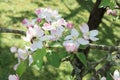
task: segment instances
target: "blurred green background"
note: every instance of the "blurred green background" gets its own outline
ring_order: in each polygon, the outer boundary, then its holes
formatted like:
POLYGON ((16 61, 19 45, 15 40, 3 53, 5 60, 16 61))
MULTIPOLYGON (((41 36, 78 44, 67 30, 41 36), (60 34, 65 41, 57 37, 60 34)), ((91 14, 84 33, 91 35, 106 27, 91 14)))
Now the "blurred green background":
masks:
MULTIPOLYGON (((21 30, 25 31, 26 29, 21 23, 21 22, 24 18, 28 18, 30 19, 35 17, 34 10, 41 7, 50 7, 50 8, 58 10, 63 17, 64 18, 68 21, 73 22, 75 27, 77 27, 82 24, 87 22, 89 18, 90 11, 91 11, 94 4, 95 0, 0 0, 0 27, 4 27, 8 28, 21 30)), ((21 35, 9 33, 0 33, 0 80, 7 80, 9 74, 13 74, 16 72, 14 71, 13 70, 13 66, 17 63, 17 59, 15 59, 13 54, 11 53, 10 52, 10 47, 15 46, 21 47, 22 49, 25 45, 25 42, 21 39, 21 35)), ((63 62, 59 68, 55 68, 51 66, 46 66, 40 71, 35 70, 31 67, 28 67, 26 72, 22 75, 21 80, 73 80, 71 75, 72 69, 72 67, 69 62, 63 62)), ((99 31, 99 36, 98 36, 100 40, 95 43, 102 44, 111 45, 115 45, 116 41, 116 40, 120 39, 120 20, 118 20, 114 21, 113 18, 115 18, 115 17, 108 15, 105 14, 103 21, 98 29, 99 31)), ((90 53, 88 59, 92 61, 96 61, 98 60, 108 52, 103 51, 93 50, 92 49, 90 53)), ((86 80, 87 80, 87 78, 83 79, 86 80)))

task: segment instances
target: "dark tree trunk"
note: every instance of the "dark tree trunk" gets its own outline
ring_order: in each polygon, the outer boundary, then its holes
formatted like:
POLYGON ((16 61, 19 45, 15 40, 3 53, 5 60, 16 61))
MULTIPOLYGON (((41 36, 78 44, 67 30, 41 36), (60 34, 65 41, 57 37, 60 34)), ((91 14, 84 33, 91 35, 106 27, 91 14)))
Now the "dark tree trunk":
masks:
MULTIPOLYGON (((93 29, 97 29, 99 25, 100 24, 106 10, 105 8, 99 8, 99 7, 101 0, 97 0, 96 3, 95 3, 93 8, 90 14, 89 20, 88 21, 88 25, 91 31, 93 29)), ((76 74, 76 80, 82 80, 83 75, 84 77, 83 73, 85 69, 84 65, 82 64, 76 56, 75 54, 75 58, 72 64, 74 68, 74 71, 73 69, 75 76, 76 74)), ((89 51, 89 47, 88 47, 84 50, 79 49, 78 52, 84 52, 87 58, 87 55, 89 51)), ((81 0, 76 0, 79 1, 81 0)))
POLYGON ((100 24, 106 10, 106 8, 99 8, 99 6, 102 0, 97 0, 94 6, 92 12, 91 10, 90 16, 88 22, 88 23, 90 30, 95 29, 97 29, 99 25, 100 24))

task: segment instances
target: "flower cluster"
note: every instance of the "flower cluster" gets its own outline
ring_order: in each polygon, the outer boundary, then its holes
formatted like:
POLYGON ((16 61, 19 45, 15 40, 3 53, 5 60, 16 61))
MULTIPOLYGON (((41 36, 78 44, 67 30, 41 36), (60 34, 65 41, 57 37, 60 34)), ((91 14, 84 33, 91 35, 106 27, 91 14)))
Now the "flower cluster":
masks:
POLYGON ((87 24, 83 24, 84 25, 80 26, 80 29, 82 33, 82 35, 81 37, 79 33, 75 28, 71 29, 70 34, 71 32, 71 34, 65 37, 65 42, 64 40, 63 44, 68 52, 73 52, 77 51, 80 45, 85 45, 89 44, 90 39, 91 41, 95 41, 99 39, 95 37, 97 36, 95 35, 98 35, 98 31, 97 30, 93 30, 89 31, 89 28, 87 24))
POLYGON ((109 9, 108 8, 106 13, 109 15, 116 16, 117 16, 117 11, 115 10, 109 9))
POLYGON ((74 25, 70 22, 66 22, 61 16, 58 12, 57 10, 53 10, 49 8, 40 8, 35 10, 35 15, 36 13, 37 17, 31 20, 26 19, 26 18, 22 21, 23 25, 27 27, 26 36, 21 38, 23 39, 23 40, 30 43, 29 47, 27 47, 24 49, 13 47, 11 48, 11 52, 16 54, 16 56, 18 59, 18 64, 17 64, 14 66, 14 70, 16 70, 22 60, 26 60, 28 57, 29 63, 30 66, 33 62, 32 53, 38 49, 43 49, 41 48, 46 47, 45 45, 50 42, 54 41, 58 41, 62 42, 67 52, 76 52, 78 49, 80 45, 88 45, 90 41, 95 41, 99 39, 95 37, 98 35, 98 31, 96 30, 91 30, 90 32, 88 25, 86 24, 82 24, 84 25, 80 26, 78 30, 73 27, 74 25), (66 33, 71 33, 68 35, 64 34, 67 30, 68 32, 66 33), (60 38, 64 36, 65 36, 64 40, 60 38), (81 35, 80 33, 81 31, 81 35))
POLYGON ((18 59, 18 63, 15 65, 13 69, 16 70, 19 65, 21 61, 26 60, 28 57, 29 61, 29 67, 31 65, 33 61, 32 54, 33 52, 29 50, 29 47, 25 47, 25 49, 23 49, 15 47, 11 47, 11 49, 10 49, 12 53, 15 53, 15 57, 18 59))

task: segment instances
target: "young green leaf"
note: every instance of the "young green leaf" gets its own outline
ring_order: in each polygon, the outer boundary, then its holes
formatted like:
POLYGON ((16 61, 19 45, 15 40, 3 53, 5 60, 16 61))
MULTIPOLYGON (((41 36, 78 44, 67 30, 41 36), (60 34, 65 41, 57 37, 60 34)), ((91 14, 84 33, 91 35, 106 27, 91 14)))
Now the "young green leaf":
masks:
POLYGON ((83 63, 85 67, 87 67, 87 63, 85 55, 82 53, 78 53, 76 54, 79 60, 83 63))
POLYGON ((20 76, 25 72, 26 68, 26 66, 27 66, 25 61, 21 61, 20 65, 17 67, 16 73, 20 76))
POLYGON ((40 70, 42 68, 43 62, 43 58, 46 54, 46 50, 43 48, 44 49, 40 49, 35 52, 33 56, 34 62, 33 64, 37 65, 39 68, 40 70))
POLYGON ((60 66, 61 60, 58 54, 59 53, 52 52, 54 53, 48 53, 47 56, 48 63, 53 66, 58 68, 60 66))

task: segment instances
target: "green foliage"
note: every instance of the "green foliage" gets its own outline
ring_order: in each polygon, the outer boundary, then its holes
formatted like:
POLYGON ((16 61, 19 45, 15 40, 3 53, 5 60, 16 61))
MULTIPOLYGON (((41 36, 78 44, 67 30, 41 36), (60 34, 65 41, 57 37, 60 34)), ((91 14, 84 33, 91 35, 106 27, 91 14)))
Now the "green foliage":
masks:
POLYGON ((41 48, 43 49, 39 49, 33 54, 33 58, 34 62, 33 65, 36 65, 40 70, 42 67, 43 63, 43 59, 46 54, 46 52, 45 48, 41 48))
POLYGON ((87 63, 85 55, 82 53, 78 53, 76 54, 79 59, 84 65, 86 67, 87 67, 87 63))
POLYGON ((61 60, 58 53, 52 52, 53 53, 48 53, 47 56, 47 60, 48 64, 52 65, 53 66, 58 68, 60 66, 61 60))
MULTIPOLYGON (((74 23, 75 27, 77 27, 83 23, 85 23, 88 21, 89 17, 89 13, 92 9, 93 4, 92 0, 81 0, 81 3, 76 2, 80 0, 62 0, 65 2, 63 2, 60 0, 19 0, 2 0, 0 3, 0 27, 12 28, 13 29, 26 30, 24 26, 22 24, 21 26, 21 21, 25 18, 26 18, 30 17, 31 19, 34 15, 33 14, 35 9, 41 7, 50 7, 54 9, 57 9, 67 21, 70 21, 74 23)), ((25 43, 21 38, 21 35, 13 34, 0 34, 0 75, 0 80, 8 80, 7 78, 9 74, 14 73, 13 68, 12 70, 13 66, 17 63, 17 61, 10 52, 9 49, 12 46, 23 47, 25 43)), ((60 66, 60 67, 61 68, 56 70, 55 68, 47 66, 48 71, 44 70, 42 70, 38 73, 40 74, 39 77, 36 77, 34 73, 29 69, 29 70, 25 72, 25 74, 21 76, 22 80, 49 80, 47 79, 54 80, 71 80, 70 77, 72 70, 68 68, 71 65, 69 64, 64 63, 65 64, 60 66), (56 74, 60 74, 56 76, 56 74), (52 69, 52 71, 49 70, 52 69), (68 69, 67 70, 67 71, 64 70, 68 69), (65 65, 67 66, 64 66, 65 65), (29 76, 31 77, 28 77, 29 76)), ((114 21, 114 23, 111 19, 113 18, 110 16, 105 14, 101 24, 99 28, 98 27, 99 32, 99 36, 100 40, 97 43, 99 44, 114 45, 116 40, 120 38, 119 33, 120 29, 119 27, 119 23, 120 21, 114 21)), ((107 52, 96 50, 90 50, 90 54, 89 52, 88 57, 91 61, 96 61, 102 58, 106 53, 107 52)), ((66 54, 65 49, 61 49, 56 52, 59 53, 59 57, 62 58, 70 54, 66 54)), ((103 1, 110 2, 107 0, 101 0, 103 1)), ((87 79, 82 79, 84 80, 88 80, 89 78, 87 79)), ((96 0, 94 0, 95 3, 96 0)), ((35 73, 37 73, 36 71, 35 73)), ((119 1, 120 3, 120 0, 119 1)), ((28 70, 28 67, 27 68, 28 70)))
POLYGON ((26 70, 26 66, 27 66, 25 61, 21 61, 21 62, 17 68, 16 72, 19 76, 23 76, 22 75, 25 71, 26 70))
POLYGON ((102 0, 102 3, 101 1, 100 7, 111 7, 109 8, 114 9, 115 5, 116 5, 115 0, 102 0))

